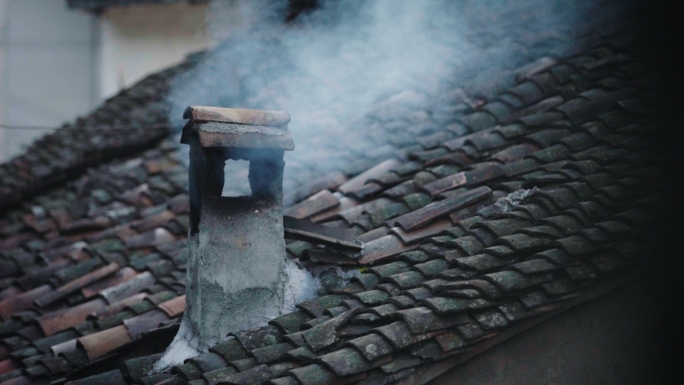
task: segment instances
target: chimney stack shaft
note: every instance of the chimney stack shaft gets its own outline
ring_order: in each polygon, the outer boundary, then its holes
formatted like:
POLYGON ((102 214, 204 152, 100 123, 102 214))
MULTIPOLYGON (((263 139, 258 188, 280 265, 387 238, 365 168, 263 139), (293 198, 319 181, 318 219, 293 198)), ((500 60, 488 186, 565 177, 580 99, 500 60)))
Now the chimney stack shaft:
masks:
POLYGON ((190 145, 190 179, 191 227, 189 239, 187 306, 183 321, 183 329, 190 333, 189 342, 195 349, 204 350, 230 333, 262 325, 269 319, 279 315, 284 302, 285 252, 282 204, 282 182, 284 166, 284 151, 294 149, 293 140, 287 128, 289 117, 288 112, 227 109, 207 107, 189 107, 184 116, 190 119, 183 130, 181 142, 190 145), (227 160, 245 160, 249 162, 249 184, 252 192, 250 196, 223 197, 224 169, 227 160))

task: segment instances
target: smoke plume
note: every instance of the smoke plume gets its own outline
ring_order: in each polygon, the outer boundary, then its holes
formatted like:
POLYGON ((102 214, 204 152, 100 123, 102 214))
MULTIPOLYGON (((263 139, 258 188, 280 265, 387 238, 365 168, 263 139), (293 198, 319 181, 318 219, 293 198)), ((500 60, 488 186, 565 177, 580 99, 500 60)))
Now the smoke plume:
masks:
POLYGON ((607 6, 605 1, 570 2, 558 0, 507 1, 449 0, 372 1, 330 0, 319 1, 316 9, 301 14, 293 21, 286 24, 284 16, 288 1, 258 0, 254 1, 214 1, 210 8, 210 30, 218 45, 195 69, 176 80, 170 100, 173 104, 171 119, 179 124, 182 111, 189 105, 200 105, 287 110, 292 116, 291 128, 297 149, 287 155, 286 192, 298 183, 341 168, 356 158, 386 158, 421 134, 433 133, 454 117, 454 113, 513 84, 515 69, 542 56, 561 55, 573 49, 573 39, 585 29, 617 15, 616 8, 607 6))

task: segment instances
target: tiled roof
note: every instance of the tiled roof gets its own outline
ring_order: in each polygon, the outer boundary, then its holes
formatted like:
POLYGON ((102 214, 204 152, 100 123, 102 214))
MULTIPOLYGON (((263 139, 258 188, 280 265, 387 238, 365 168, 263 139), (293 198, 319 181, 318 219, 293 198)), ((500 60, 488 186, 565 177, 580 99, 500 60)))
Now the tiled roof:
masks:
MULTIPOLYGON (((584 302, 633 278, 656 256, 657 233, 647 231, 658 212, 665 180, 659 171, 658 148, 651 140, 659 126, 657 75, 638 28, 607 28, 580 38, 581 48, 563 58, 543 58, 517 70, 516 84, 485 103, 455 110, 449 123, 403 148, 396 157, 378 162, 367 169, 332 174, 327 179, 311 181, 291 196, 286 215, 331 227, 352 229, 365 246, 361 255, 293 240, 287 243, 288 256, 304 264, 333 264, 360 272, 350 283, 297 306, 297 311, 278 317, 262 328, 240 332, 166 373, 148 373, 172 339, 184 308, 186 237, 188 223, 187 170, 168 132, 114 130, 97 135, 62 130, 32 147, 26 155, 2 167, 3 196, 12 198, 0 223, 0 289, 0 382, 4 384, 59 383, 106 384, 256 384, 421 383, 496 343, 578 303, 584 302), (66 178, 85 167, 87 174, 66 185, 43 192, 59 178, 66 178), (149 149, 120 160, 131 139, 149 149), (37 196, 22 200, 25 190, 37 196)), ((148 119, 150 123, 168 125, 163 97, 166 83, 175 70, 155 75, 111 100, 78 126, 125 124, 148 119), (136 105, 136 95, 148 95, 159 102, 136 105)))

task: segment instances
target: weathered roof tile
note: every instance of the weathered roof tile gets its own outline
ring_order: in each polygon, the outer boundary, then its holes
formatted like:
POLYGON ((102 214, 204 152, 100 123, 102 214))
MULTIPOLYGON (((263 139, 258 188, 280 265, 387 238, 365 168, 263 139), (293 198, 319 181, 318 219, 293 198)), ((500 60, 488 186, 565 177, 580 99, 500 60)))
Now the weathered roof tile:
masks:
POLYGON ((490 189, 483 186, 453 196, 442 201, 435 202, 415 211, 402 216, 393 220, 394 224, 400 226, 405 230, 413 230, 423 226, 440 216, 445 215, 476 201, 484 198, 491 193, 490 189))

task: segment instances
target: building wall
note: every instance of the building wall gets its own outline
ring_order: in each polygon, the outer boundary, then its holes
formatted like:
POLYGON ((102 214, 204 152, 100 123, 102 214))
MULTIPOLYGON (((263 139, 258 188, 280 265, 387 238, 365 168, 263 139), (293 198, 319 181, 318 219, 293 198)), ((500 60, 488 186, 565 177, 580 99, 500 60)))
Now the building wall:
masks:
MULTIPOLYGON (((70 11, 63 0, 0 0, 0 123, 10 125, 54 127, 71 120, 79 114, 86 113, 94 107, 99 99, 97 75, 97 27, 95 18, 87 13, 70 11)), ((47 132, 42 130, 9 130, 0 127, 0 162, 20 154, 22 147, 47 132)))
MULTIPOLYGON (((149 75, 179 63, 190 53, 208 48, 211 40, 207 31, 207 4, 191 5, 186 3, 159 5, 147 5, 110 8, 98 14, 68 9, 65 0, 0 0, 0 121, 3 125, 57 127, 93 110, 100 102, 149 75)), ((51 130, 20 129, 0 129, 0 162, 6 161, 21 153, 24 147, 51 130)), ((232 15, 235 1, 230 0, 221 9, 232 15)))
POLYGON ((677 306, 662 288, 661 278, 654 276, 639 280, 595 300, 573 308, 504 342, 445 373, 428 384, 431 385, 469 385, 482 384, 515 385, 519 384, 534 385, 631 385, 673 383, 683 382, 666 382, 671 376, 677 362, 677 341, 681 336, 672 333, 669 327, 674 320, 673 315, 668 309, 677 306))
POLYGON ((210 39, 207 33, 205 20, 207 4, 194 5, 183 3, 166 5, 145 5, 110 8, 104 11, 101 16, 101 47, 100 88, 102 97, 106 98, 114 95, 122 89, 126 88, 148 75, 177 64, 183 60, 187 54, 209 48, 210 39))

